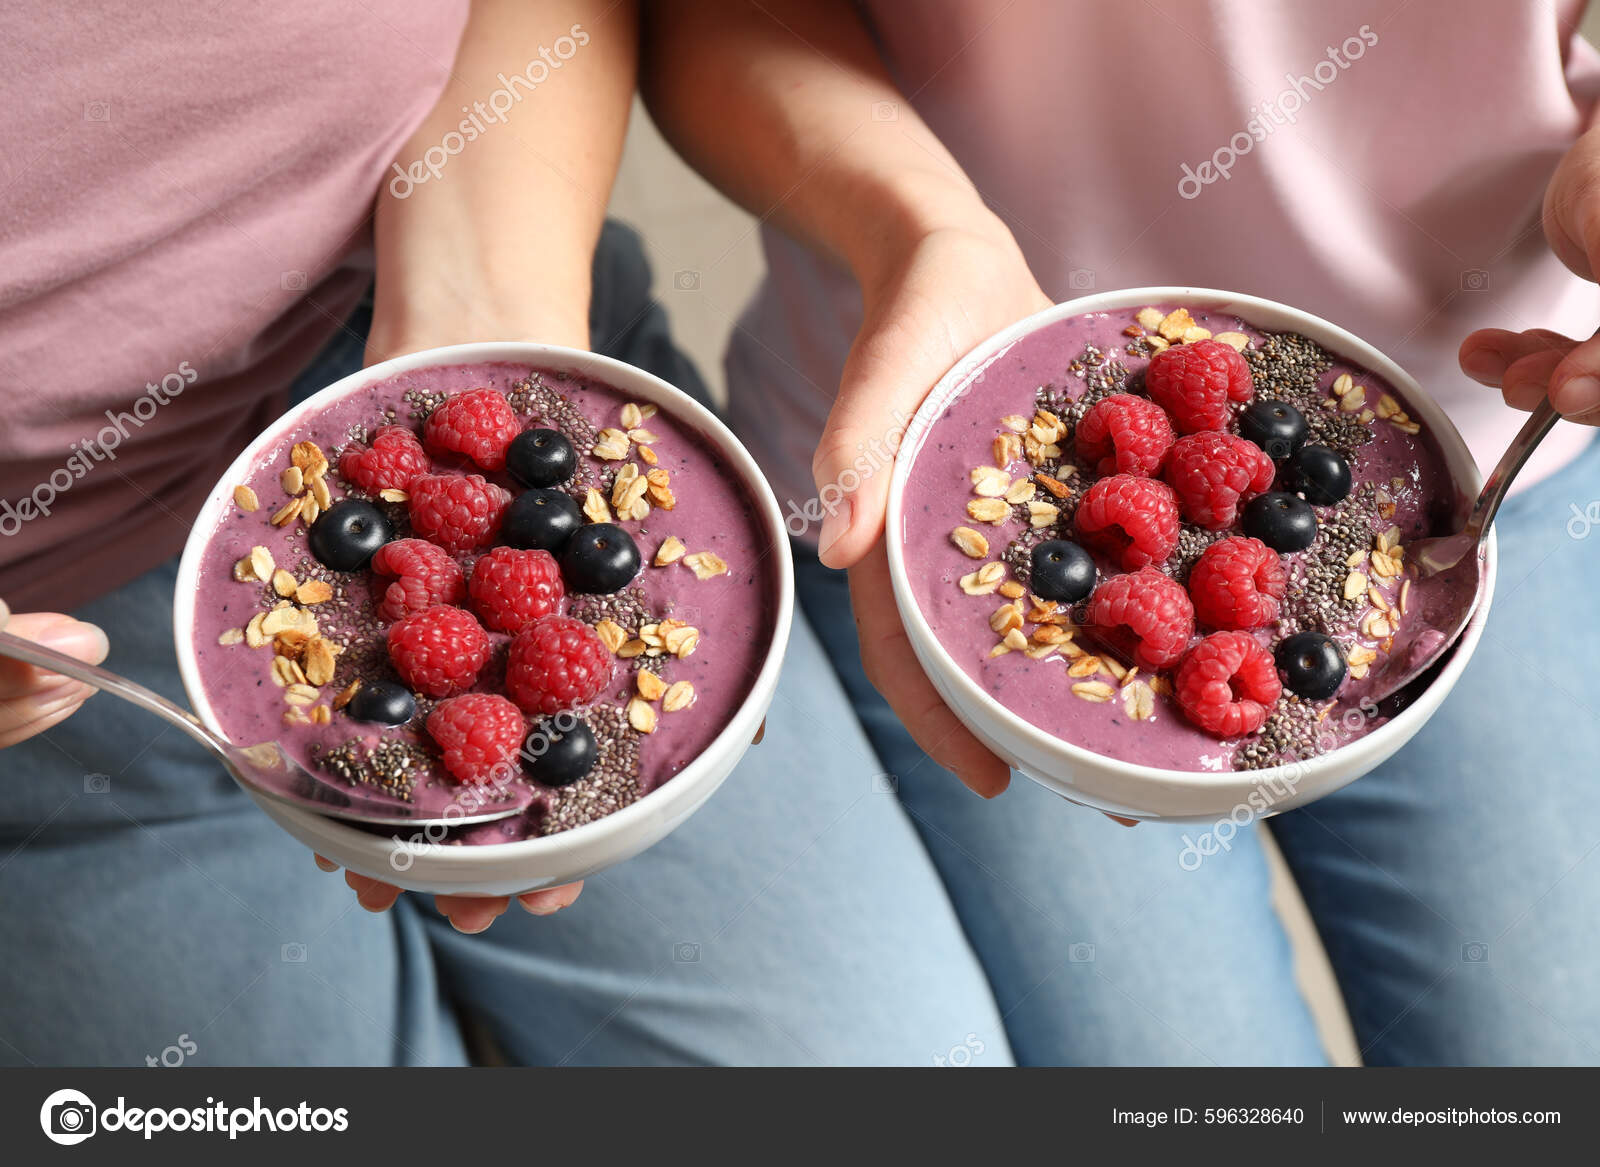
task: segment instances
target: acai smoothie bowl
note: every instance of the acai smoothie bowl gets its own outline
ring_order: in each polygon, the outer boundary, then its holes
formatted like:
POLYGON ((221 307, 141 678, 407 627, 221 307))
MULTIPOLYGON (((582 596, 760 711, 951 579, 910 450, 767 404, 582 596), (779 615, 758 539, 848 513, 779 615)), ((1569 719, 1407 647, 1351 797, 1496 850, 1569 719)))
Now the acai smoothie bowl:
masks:
POLYGON ((1384 665, 1439 641, 1427 613, 1448 606, 1445 577, 1421 580, 1406 562, 1407 543, 1456 529, 1480 483, 1475 465, 1453 424, 1408 374, 1376 349, 1311 313, 1232 292, 1167 287, 1100 293, 1048 309, 992 338, 951 369, 918 411, 895 462, 887 530, 896 598, 916 655, 942 696, 973 734, 1014 767, 1073 800, 1119 815, 1183 822, 1275 813, 1325 795, 1374 768, 1413 736, 1451 689, 1476 647, 1487 603, 1442 665, 1381 704, 1373 699, 1384 665))
POLYGON ((529 343, 480 343, 430 350, 375 365, 328 387, 289 411, 247 448, 220 481, 193 528, 180 568, 174 620, 181 675, 197 716, 239 745, 273 740, 317 779, 364 789, 450 820, 450 808, 526 802, 527 810, 492 821, 414 829, 353 824, 253 793, 256 803, 296 838, 344 867, 416 891, 503 895, 575 880, 628 858, 662 838, 709 799, 756 737, 776 687, 792 618, 792 565, 777 503, 748 453, 710 411, 653 375, 596 354, 529 343))

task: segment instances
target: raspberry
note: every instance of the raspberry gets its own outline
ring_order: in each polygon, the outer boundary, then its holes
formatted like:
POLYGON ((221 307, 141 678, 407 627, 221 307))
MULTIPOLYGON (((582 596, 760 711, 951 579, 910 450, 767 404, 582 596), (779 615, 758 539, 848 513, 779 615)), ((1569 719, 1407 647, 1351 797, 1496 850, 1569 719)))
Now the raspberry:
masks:
POLYGON ((612 668, 611 655, 592 628, 578 619, 553 614, 539 618, 515 636, 509 648, 505 686, 509 695, 525 712, 548 715, 587 703, 595 697, 610 679, 612 668))
POLYGON ((443 475, 425 474, 414 478, 409 488, 409 512, 413 529, 420 536, 449 551, 465 551, 488 544, 498 531, 503 514, 511 498, 509 492, 477 475, 443 475))
POLYGON ((1207 430, 1179 438, 1168 455, 1163 476, 1176 492, 1183 515, 1189 521, 1211 530, 1222 530, 1236 521, 1238 504, 1247 497, 1270 489, 1277 469, 1271 459, 1261 448, 1239 436, 1207 430))
POLYGON ((431 463, 414 433, 404 426, 385 426, 378 429, 373 437, 370 448, 354 440, 346 446, 339 459, 339 471, 345 479, 369 495, 376 495, 384 489, 407 489, 414 478, 431 470, 431 463))
POLYGON ((474 609, 489 629, 515 634, 538 618, 556 612, 565 591, 559 568, 551 553, 544 550, 520 550, 507 547, 497 547, 476 561, 468 588, 474 609))
POLYGON ((1182 655, 1194 631, 1194 613, 1189 597, 1179 583, 1152 567, 1112 577, 1097 587, 1088 605, 1088 622, 1095 632, 1128 656, 1141 667, 1154 672, 1174 664, 1182 655))
POLYGON ((1205 549, 1192 567, 1188 581, 1189 592, 1197 619, 1203 624, 1216 629, 1237 630, 1261 627, 1277 620, 1286 585, 1286 571, 1278 554, 1257 539, 1239 536, 1222 540, 1205 549))
POLYGON ((1243 357, 1229 345, 1210 339, 1174 346, 1156 354, 1146 369, 1145 384, 1148 395, 1171 415, 1178 430, 1183 433, 1225 429, 1230 417, 1229 401, 1242 402, 1252 399, 1253 387, 1248 367, 1243 357))
POLYGON ((1120 392, 1097 401, 1085 414, 1076 429, 1076 449, 1080 458, 1100 475, 1126 474, 1149 476, 1156 474, 1175 436, 1170 422, 1162 408, 1148 399, 1120 392))
POLYGON ((385 590, 378 609, 380 617, 389 623, 434 605, 459 605, 465 596, 465 578, 461 567, 446 551, 421 539, 409 538, 387 543, 375 553, 371 562, 372 571, 380 575, 397 577, 385 590))
POLYGON ((506 449, 519 432, 521 426, 502 393, 490 388, 478 388, 448 397, 431 411, 424 427, 424 441, 428 449, 436 455, 461 455, 469 458, 484 469, 492 471, 504 470, 506 462, 506 449))
POLYGON ((1154 479, 1121 474, 1100 479, 1085 492, 1077 508, 1075 521, 1082 543, 1110 557, 1127 572, 1166 561, 1176 546, 1179 533, 1179 511, 1176 497, 1169 485, 1154 479))
POLYGON ((409 687, 428 696, 443 697, 470 687, 490 655, 490 642, 487 634, 470 613, 456 607, 438 605, 407 616, 392 625, 387 636, 388 655, 396 670, 409 687))
POLYGON ((1246 631, 1217 631, 1205 637, 1188 652, 1177 669, 1174 681, 1176 698, 1185 715, 1200 728, 1217 737, 1235 737, 1257 732, 1266 720, 1268 709, 1281 695, 1281 683, 1271 654, 1246 631))
POLYGON ((477 785, 507 781, 517 775, 520 765, 518 757, 527 729, 523 715, 513 702, 496 694, 470 693, 440 702, 426 720, 427 731, 442 751, 445 769, 461 783, 477 785))

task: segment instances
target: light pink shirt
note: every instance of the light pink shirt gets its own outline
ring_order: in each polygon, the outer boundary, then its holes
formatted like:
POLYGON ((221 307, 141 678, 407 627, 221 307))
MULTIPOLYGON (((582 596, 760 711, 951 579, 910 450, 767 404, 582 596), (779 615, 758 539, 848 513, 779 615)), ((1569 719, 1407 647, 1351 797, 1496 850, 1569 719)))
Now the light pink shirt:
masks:
POLYGON ((169 557, 181 547, 204 493, 240 449, 283 406, 287 384, 342 323, 371 277, 368 213, 393 158, 435 102, 449 73, 466 15, 466 0, 388 0, 374 5, 311 0, 232 4, 80 2, 10 6, 0 26, 0 211, 0 595, 16 609, 70 607, 169 557))
MULTIPOLYGON (((1387 5, 1341 0, 1270 4, 1255 0, 1015 0, 1007 4, 959 0, 863 2, 898 84, 1015 233, 1045 291, 1060 301, 1090 290, 1145 285, 1209 286, 1264 296, 1305 308, 1362 336, 1393 356, 1446 406, 1482 463, 1492 464, 1523 417, 1459 373, 1455 352, 1467 332, 1481 326, 1546 327, 1586 337, 1600 324, 1600 295, 1550 256, 1539 228, 1539 206, 1550 173, 1587 123, 1600 90, 1600 58, 1576 34, 1579 0, 1458 0, 1387 5)), ((860 316, 858 297, 845 277, 770 230, 764 240, 771 273, 731 344, 727 362, 734 423, 773 479, 782 501, 813 496, 810 459, 860 316)), ((1593 429, 1563 423, 1547 441, 1527 480, 1557 468, 1593 436, 1593 429)))

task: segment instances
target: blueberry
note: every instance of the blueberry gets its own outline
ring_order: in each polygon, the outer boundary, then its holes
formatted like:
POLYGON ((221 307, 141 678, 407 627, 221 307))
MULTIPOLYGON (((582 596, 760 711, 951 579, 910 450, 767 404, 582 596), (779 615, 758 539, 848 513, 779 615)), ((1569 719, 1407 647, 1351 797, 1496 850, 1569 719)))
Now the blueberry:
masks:
POLYGON ((414 696, 402 683, 388 680, 363 681, 344 708, 344 712, 355 720, 390 726, 399 726, 411 720, 417 711, 414 696))
POLYGON ((598 753, 596 739, 588 724, 569 713, 563 713, 539 721, 525 740, 522 755, 525 771, 536 781, 548 787, 561 787, 569 785, 584 777, 592 768, 598 753))
POLYGON ((1071 604, 1087 598, 1094 588, 1097 574, 1095 564, 1089 553, 1076 543, 1066 540, 1050 540, 1039 544, 1032 550, 1031 571, 1031 591, 1041 599, 1071 604))
POLYGON ((631 582, 640 569, 641 559, 638 549, 630 535, 617 525, 608 523, 587 524, 568 541, 561 555, 561 571, 568 589, 580 593, 615 593, 631 582))
POLYGON ((372 503, 356 499, 345 499, 335 503, 315 520, 308 533, 308 545, 313 555, 325 566, 335 571, 352 572, 366 568, 376 551, 394 537, 393 527, 385 514, 372 503))
POLYGON ((577 465, 576 453, 569 440, 556 429, 536 428, 523 431, 512 440, 506 452, 506 469, 513 478, 525 486, 539 488, 556 486, 571 477, 577 465))
POLYGON ((1276 551, 1287 553, 1303 550, 1315 541, 1318 529, 1315 512, 1310 504, 1293 494, 1282 492, 1268 492, 1251 499, 1243 509, 1241 522, 1245 534, 1258 539, 1276 551))
POLYGON ((582 525, 582 516, 577 504, 569 495, 554 489, 530 489, 518 495, 509 505, 502 520, 500 539, 510 546, 522 549, 542 549, 558 554, 570 538, 582 525))
POLYGON ((1329 637, 1318 632, 1306 631, 1292 635, 1281 642, 1275 650, 1275 663, 1284 676, 1287 687, 1293 692, 1308 699, 1319 700, 1332 696, 1339 688, 1346 674, 1346 661, 1337 644, 1329 637))
POLYGON ((1305 418, 1299 410, 1286 402, 1268 399, 1258 399, 1239 415, 1239 434, 1257 445, 1276 461, 1281 461, 1291 456, 1306 440, 1309 428, 1305 418))
POLYGON ((1352 487, 1352 475, 1347 461, 1335 451, 1323 445, 1309 444, 1303 446, 1292 456, 1280 475, 1282 483, 1288 490, 1301 492, 1309 502, 1318 505, 1333 505, 1348 497, 1352 487))

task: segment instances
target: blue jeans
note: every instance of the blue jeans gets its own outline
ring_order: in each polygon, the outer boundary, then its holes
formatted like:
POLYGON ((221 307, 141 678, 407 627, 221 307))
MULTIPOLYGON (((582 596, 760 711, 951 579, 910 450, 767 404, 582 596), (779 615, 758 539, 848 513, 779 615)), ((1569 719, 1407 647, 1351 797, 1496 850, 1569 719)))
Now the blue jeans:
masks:
MULTIPOLYGON (((648 853, 594 878, 577 906, 547 920, 512 911, 478 937, 457 935, 421 896, 370 916, 337 877, 324 875, 183 737, 103 695, 49 733, 0 754, 0 1064, 142 1064, 178 1046, 194 1064, 461 1064, 472 1032, 487 1032, 506 1059, 527 1064, 1305 1064, 1323 1060, 1268 894, 1264 857, 1250 831, 1192 872, 1180 867, 1181 829, 1147 825, 1129 831, 1020 779, 1005 796, 984 804, 923 756, 862 677, 842 579, 802 553, 798 567, 802 610, 765 738, 699 815, 648 853)), ((1600 906, 1600 815, 1594 802, 1600 716, 1588 685, 1600 645, 1591 599, 1600 588, 1600 533, 1585 539, 1569 508, 1600 500, 1600 446, 1507 506, 1500 522, 1504 575, 1479 656, 1439 714, 1397 759, 1333 797, 1270 822, 1308 901, 1339 977, 1366 1060, 1373 1063, 1553 1063, 1600 1061, 1600 1016, 1591 925, 1600 906)), ((181 700, 171 645, 171 564, 89 605, 78 614, 109 630, 112 667, 181 700)), ((352 333, 307 378, 325 384, 360 359, 352 333)), ((624 300, 617 314, 637 340, 642 310, 624 300)))

